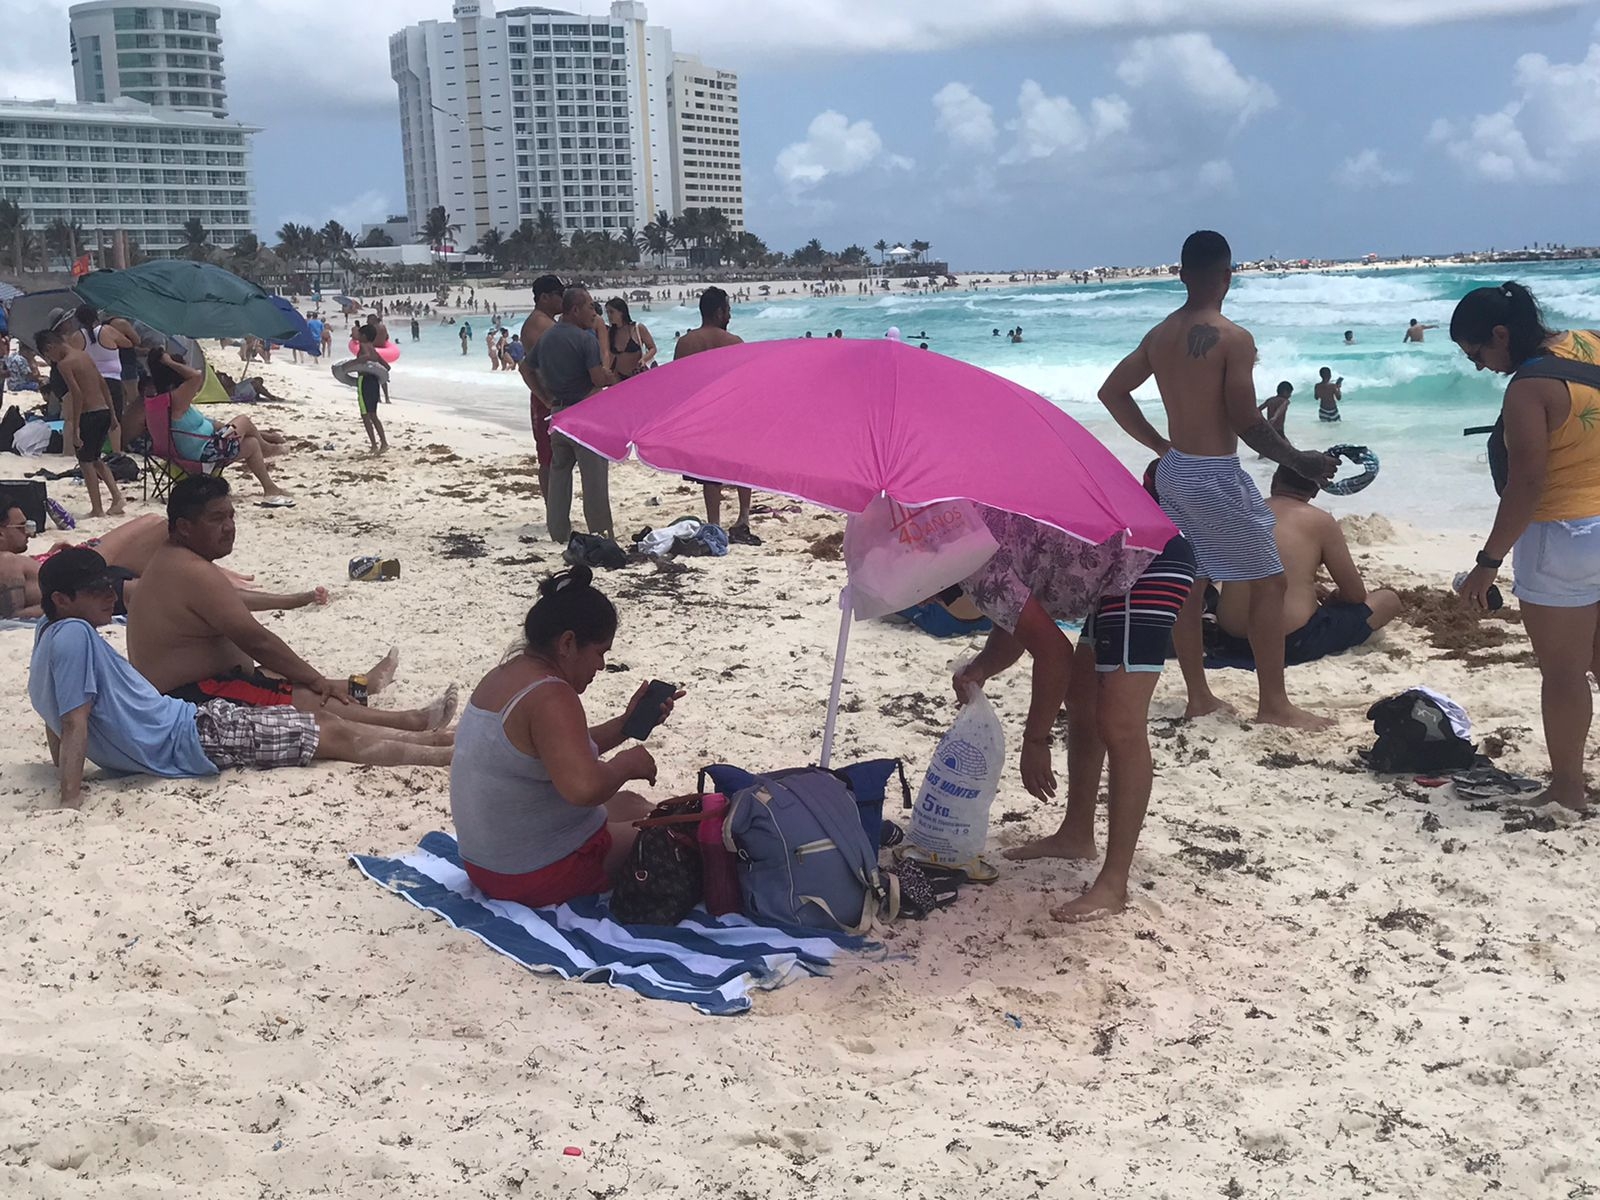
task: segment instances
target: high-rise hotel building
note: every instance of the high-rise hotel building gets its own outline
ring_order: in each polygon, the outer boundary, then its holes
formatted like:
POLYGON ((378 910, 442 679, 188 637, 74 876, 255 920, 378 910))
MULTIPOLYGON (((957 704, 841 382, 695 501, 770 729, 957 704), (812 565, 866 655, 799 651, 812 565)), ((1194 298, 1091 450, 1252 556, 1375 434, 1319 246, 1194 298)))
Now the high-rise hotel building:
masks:
MULTIPOLYGON (((605 18, 525 6, 495 13, 489 0, 456 0, 451 22, 423 21, 390 38, 391 71, 398 84, 408 217, 420 229, 433 207, 444 207, 462 245, 470 245, 492 228, 505 234, 547 209, 564 233, 636 231, 662 209, 676 216, 684 207, 717 203, 737 230, 743 227, 742 173, 738 169, 738 125, 717 121, 715 147, 702 127, 711 111, 684 107, 674 90, 675 58, 669 30, 648 24, 644 3, 618 0, 605 18), (710 169, 700 160, 718 150, 717 179, 704 178, 710 169), (685 142, 679 114, 689 114, 694 126, 685 142), (686 174, 694 175, 695 189, 685 191, 686 174)), ((737 78, 688 60, 696 73, 731 87, 736 117, 737 78)), ((719 94, 717 118, 727 117, 727 96, 719 94)))
POLYGON ((158 256, 176 253, 186 242, 181 226, 192 218, 200 220, 214 245, 227 247, 254 228, 250 136, 259 130, 228 119, 217 6, 205 4, 148 5, 99 0, 69 9, 70 46, 78 103, 0 99, 0 197, 17 203, 36 234, 58 219, 81 226, 87 248, 106 245, 117 230, 132 236, 145 253, 158 256))

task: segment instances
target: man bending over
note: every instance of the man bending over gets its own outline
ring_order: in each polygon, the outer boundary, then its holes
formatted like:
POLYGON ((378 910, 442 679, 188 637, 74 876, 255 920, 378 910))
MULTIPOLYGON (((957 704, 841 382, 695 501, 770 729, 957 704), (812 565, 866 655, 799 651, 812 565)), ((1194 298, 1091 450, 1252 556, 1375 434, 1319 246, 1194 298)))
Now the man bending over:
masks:
POLYGON ((1325 454, 1297 451, 1258 410, 1252 372, 1257 355, 1253 336, 1220 313, 1232 280, 1231 249, 1221 234, 1205 230, 1191 235, 1183 245, 1180 276, 1188 292, 1186 303, 1149 332, 1134 351, 1115 368, 1098 394, 1123 430, 1162 457, 1154 479, 1161 505, 1194 547, 1199 577, 1173 634, 1189 693, 1188 716, 1198 716, 1226 707, 1209 689, 1203 667, 1202 602, 1207 581, 1249 584, 1249 634, 1257 666, 1258 722, 1308 729, 1328 728, 1333 722, 1292 705, 1286 693, 1283 662, 1285 577, 1272 536, 1274 518, 1236 456, 1240 439, 1265 457, 1320 481, 1331 478, 1338 464, 1325 454), (1159 435, 1131 395, 1154 374, 1168 418, 1170 439, 1159 435))
POLYGON ((448 732, 396 732, 286 709, 255 709, 216 699, 200 706, 163 696, 94 630, 111 623, 116 600, 104 559, 92 549, 71 548, 56 555, 40 569, 45 619, 36 636, 29 672, 29 701, 43 720, 52 760, 59 770, 61 806, 79 807, 86 760, 110 771, 183 778, 213 775, 225 768, 303 766, 318 758, 386 765, 449 765, 454 735, 448 732))
POLYGON ((147 566, 129 609, 128 642, 130 660, 160 692, 200 704, 216 698, 258 707, 292 707, 360 724, 415 731, 438 729, 449 722, 457 703, 455 686, 426 709, 399 711, 368 710, 361 702, 391 682, 399 656, 393 650, 366 675, 336 681, 325 678, 257 620, 215 562, 233 552, 236 530, 227 480, 214 476, 192 476, 173 486, 168 505, 168 538, 147 566))
MULTIPOLYGON (((1368 591, 1352 558, 1344 534, 1334 516, 1310 503, 1320 490, 1318 483, 1281 466, 1273 477, 1268 505, 1275 517, 1274 542, 1285 568, 1287 587, 1284 608, 1286 628, 1285 653, 1286 665, 1300 665, 1356 647, 1401 613, 1401 600, 1392 589, 1368 591), (1323 597, 1318 572, 1326 567, 1335 589, 1323 597)), ((1249 585, 1231 584, 1223 587, 1217 615, 1219 628, 1232 642, 1241 642, 1249 635, 1249 585)), ((1230 654, 1249 654, 1248 643, 1226 647, 1230 654)))

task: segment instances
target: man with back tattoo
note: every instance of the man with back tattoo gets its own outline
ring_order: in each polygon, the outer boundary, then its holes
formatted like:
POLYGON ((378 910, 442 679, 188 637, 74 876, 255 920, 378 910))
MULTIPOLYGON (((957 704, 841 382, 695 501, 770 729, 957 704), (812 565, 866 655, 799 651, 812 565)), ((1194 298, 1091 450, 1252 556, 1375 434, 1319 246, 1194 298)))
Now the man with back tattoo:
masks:
POLYGON ((1297 451, 1257 408, 1253 369, 1258 354, 1251 334, 1222 315, 1221 306, 1232 282, 1231 248, 1219 232, 1201 231, 1189 236, 1182 249, 1180 277, 1187 288, 1187 302, 1149 332, 1136 349, 1116 367, 1098 393, 1122 430, 1161 456, 1154 480, 1160 503, 1194 546, 1200 576, 1179 618, 1174 638, 1189 694, 1187 716, 1199 716, 1228 707, 1210 691, 1203 668, 1202 617, 1206 581, 1249 583, 1248 631, 1257 666, 1259 722, 1305 729, 1323 729, 1333 722, 1291 704, 1284 681, 1285 574, 1274 542, 1274 516, 1237 459, 1238 442, 1316 482, 1332 478, 1337 461, 1321 453, 1297 451), (1140 410, 1131 393, 1154 375, 1166 411, 1170 437, 1162 437, 1140 410))

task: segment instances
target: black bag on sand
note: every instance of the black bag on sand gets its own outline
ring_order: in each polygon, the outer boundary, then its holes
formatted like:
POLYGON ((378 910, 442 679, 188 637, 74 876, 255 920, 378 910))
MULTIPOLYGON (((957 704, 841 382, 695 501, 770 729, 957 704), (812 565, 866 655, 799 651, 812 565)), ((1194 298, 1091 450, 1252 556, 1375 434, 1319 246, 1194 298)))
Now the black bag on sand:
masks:
POLYGON ((672 926, 682 920, 703 898, 703 872, 696 830, 701 819, 699 796, 658 805, 649 817, 637 823, 640 827, 634 847, 611 895, 609 906, 611 917, 624 924, 672 926))
POLYGON ((1434 774, 1460 770, 1473 766, 1477 758, 1475 744, 1467 741, 1456 732, 1447 713, 1436 700, 1424 692, 1414 689, 1378 702, 1368 710, 1367 717, 1373 721, 1377 739, 1373 747, 1361 754, 1369 768, 1378 773, 1421 773, 1434 774))
POLYGON ((575 532, 570 536, 568 545, 563 554, 563 561, 572 566, 585 565, 596 570, 611 570, 626 566, 627 556, 613 539, 596 535, 575 532))
POLYGON ((138 463, 130 455, 123 453, 113 453, 104 460, 111 471, 114 479, 121 483, 127 483, 135 481, 139 478, 140 470, 138 463))

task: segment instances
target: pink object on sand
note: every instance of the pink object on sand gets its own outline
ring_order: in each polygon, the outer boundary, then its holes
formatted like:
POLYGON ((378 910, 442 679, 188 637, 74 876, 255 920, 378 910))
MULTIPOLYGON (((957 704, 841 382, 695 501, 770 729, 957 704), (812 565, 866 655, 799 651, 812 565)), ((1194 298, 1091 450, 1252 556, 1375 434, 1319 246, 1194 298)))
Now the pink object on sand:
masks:
POLYGON ((582 1150, 578 1147, 569 1146, 565 1148, 563 1152, 565 1156, 578 1157, 582 1155, 582 1150))
POLYGON ((1131 547, 1159 552, 1177 531, 1157 504, 1112 453, 1071 417, 1028 389, 967 363, 892 340, 797 339, 743 344, 704 352, 638 375, 557 414, 552 428, 615 462, 634 454, 652 468, 791 495, 848 513, 861 513, 879 493, 912 507, 958 498, 1021 514, 1097 544, 1125 530, 1131 547))

